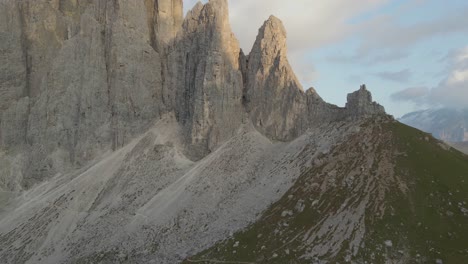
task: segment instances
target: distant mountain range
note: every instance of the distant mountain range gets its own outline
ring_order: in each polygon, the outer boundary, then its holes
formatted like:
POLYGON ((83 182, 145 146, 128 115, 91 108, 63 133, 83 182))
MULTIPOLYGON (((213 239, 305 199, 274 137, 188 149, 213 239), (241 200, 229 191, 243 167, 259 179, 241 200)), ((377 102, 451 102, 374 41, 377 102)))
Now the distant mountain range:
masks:
POLYGON ((426 132, 433 134, 434 137, 449 142, 464 142, 468 141, 468 109, 458 110, 444 108, 442 109, 435 109, 413 112, 403 116, 399 121, 403 123, 419 129, 426 132))
POLYGON ((467 154, 468 154, 468 142, 457 142, 453 143, 450 143, 453 147, 467 154))

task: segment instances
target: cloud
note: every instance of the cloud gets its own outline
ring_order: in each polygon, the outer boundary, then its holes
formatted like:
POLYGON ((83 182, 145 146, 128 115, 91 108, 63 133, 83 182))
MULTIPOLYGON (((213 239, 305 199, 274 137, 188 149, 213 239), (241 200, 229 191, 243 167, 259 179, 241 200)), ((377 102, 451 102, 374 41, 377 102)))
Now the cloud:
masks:
POLYGON ((364 29, 367 34, 363 37, 366 37, 359 49, 362 51, 366 51, 384 48, 406 48, 421 41, 438 36, 442 36, 457 33, 464 33, 468 32, 468 27, 465 26, 468 24, 468 9, 465 8, 449 15, 442 16, 436 19, 408 25, 400 25, 397 21, 398 17, 383 17, 376 21, 371 21, 364 29))
POLYGON ((400 83, 404 83, 408 82, 411 78, 412 74, 410 70, 409 69, 405 69, 400 71, 394 72, 389 71, 381 72, 374 74, 376 76, 382 79, 383 80, 391 81, 400 83))
POLYGON ((355 64, 361 64, 365 65, 370 66, 381 63, 385 63, 397 61, 408 57, 410 52, 399 50, 391 50, 387 51, 380 52, 376 54, 368 54, 368 52, 356 53, 352 55, 348 55, 340 54, 336 55, 328 56, 327 60, 334 63, 355 64))
POLYGON ((451 65, 449 68, 449 73, 437 86, 430 89, 428 88, 409 88, 393 94, 391 98, 396 101, 407 101, 419 104, 424 104, 430 106, 441 106, 451 108, 468 108, 468 45, 466 47, 450 54, 452 54, 450 59, 451 65))
POLYGON ((288 33, 288 45, 291 53, 317 48, 331 43, 335 43, 351 35, 359 28, 359 24, 352 24, 348 21, 357 16, 380 6, 388 2, 390 0, 360 0, 359 4, 346 0, 332 0, 322 1, 296 0, 292 3, 284 0, 230 0, 231 25, 238 38, 244 50, 249 51, 258 33, 258 29, 269 16, 273 14, 282 20, 288 33))
MULTIPOLYGON (((232 29, 240 43, 241 47, 246 54, 250 51, 258 34, 258 30, 270 15, 274 15, 282 20, 287 31, 289 58, 291 64, 301 82, 309 83, 315 79, 318 75, 312 62, 305 59, 306 55, 321 47, 340 42, 356 34, 360 29, 363 23, 350 23, 349 21, 360 15, 367 13, 387 3, 391 0, 360 0, 358 5, 355 1, 343 0, 332 0, 322 1, 300 0, 289 1, 279 0, 229 0, 230 20, 232 29)), ((184 0, 185 12, 193 7, 197 0, 184 0)))
MULTIPOLYGON (((468 33, 468 8, 457 10, 449 12, 431 20, 426 20, 411 24, 402 24, 399 20, 401 19, 399 11, 393 13, 397 15, 380 15, 367 20, 358 26, 360 27, 354 31, 355 36, 360 42, 353 54, 346 56, 339 54, 329 58, 331 62, 342 63, 376 64, 380 63, 395 61, 408 57, 409 53, 408 50, 416 44, 438 37, 468 33)), ((408 4, 407 8, 412 6, 408 4)))
POLYGON ((419 104, 425 104, 427 101, 427 97, 430 93, 430 89, 426 87, 410 87, 395 93, 391 95, 391 99, 395 101, 412 101, 419 104))

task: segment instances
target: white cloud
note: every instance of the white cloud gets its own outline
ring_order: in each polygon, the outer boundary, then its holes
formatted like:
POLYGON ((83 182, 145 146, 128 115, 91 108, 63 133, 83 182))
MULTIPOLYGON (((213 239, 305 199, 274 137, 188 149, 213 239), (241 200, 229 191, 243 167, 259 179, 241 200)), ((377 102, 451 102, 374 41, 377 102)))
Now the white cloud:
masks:
POLYGON ((468 62, 468 46, 465 46, 467 47, 461 49, 460 51, 456 52, 455 51, 455 55, 453 55, 455 63, 460 64, 460 63, 463 64, 468 62))
POLYGON ((240 41, 242 47, 248 51, 253 43, 257 34, 258 29, 269 16, 273 14, 282 20, 288 33, 288 44, 291 52, 296 52, 300 50, 317 48, 330 43, 333 43, 347 37, 358 29, 358 25, 350 24, 348 21, 358 15, 370 10, 387 2, 389 0, 360 0, 358 4, 356 1, 342 0, 313 1, 309 0, 295 0, 294 2, 281 0, 230 0, 231 22, 233 29, 240 41))

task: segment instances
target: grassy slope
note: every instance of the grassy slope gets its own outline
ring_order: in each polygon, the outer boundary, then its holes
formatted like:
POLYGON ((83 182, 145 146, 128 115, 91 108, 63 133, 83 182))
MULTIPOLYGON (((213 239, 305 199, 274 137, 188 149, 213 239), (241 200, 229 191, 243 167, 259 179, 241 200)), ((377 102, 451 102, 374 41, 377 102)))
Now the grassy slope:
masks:
MULTIPOLYGON (((333 262, 351 260, 358 263, 382 263, 389 260, 395 263, 435 263, 436 258, 448 263, 468 263, 468 212, 464 213, 468 200, 468 158, 456 150, 445 148, 436 140, 424 133, 399 123, 390 122, 373 128, 368 138, 376 147, 371 151, 359 146, 364 137, 357 136, 350 139, 348 145, 338 147, 327 157, 322 157, 327 161, 339 160, 334 167, 340 175, 335 179, 345 182, 347 176, 354 167, 364 165, 362 157, 372 155, 376 161, 365 180, 370 182, 378 178, 377 184, 385 185, 385 211, 382 218, 374 207, 379 205, 377 187, 368 192, 374 193, 366 207, 365 220, 365 234, 358 253, 352 255, 349 245, 351 240, 341 243, 338 252, 319 255, 315 260, 325 260, 333 262), (391 162, 395 165, 392 172, 386 172, 379 161, 386 159, 382 153, 391 153, 391 162), (393 246, 387 247, 384 243, 388 240, 392 241, 393 246), (394 181, 386 180, 394 175, 394 181), (350 155, 342 152, 355 153, 350 155)), ((317 186, 323 186, 330 165, 325 162, 304 174, 283 198, 271 206, 258 221, 245 230, 186 261, 190 263, 311 263, 303 257, 318 245, 325 243, 334 237, 329 234, 306 241, 308 231, 320 228, 326 216, 337 212, 342 204, 349 198, 350 207, 359 203, 367 193, 359 188, 350 189, 339 183, 336 187, 321 193, 317 186), (305 206, 304 211, 285 216, 284 212, 296 207, 301 202, 305 206)), ((359 233, 355 229, 354 238, 359 233)))

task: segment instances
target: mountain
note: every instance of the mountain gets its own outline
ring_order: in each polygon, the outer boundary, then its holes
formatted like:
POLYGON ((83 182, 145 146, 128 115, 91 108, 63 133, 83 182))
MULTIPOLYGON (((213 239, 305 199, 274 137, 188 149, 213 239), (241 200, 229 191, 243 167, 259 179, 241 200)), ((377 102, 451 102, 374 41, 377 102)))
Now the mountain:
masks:
POLYGON ((304 91, 287 60, 286 32, 280 20, 272 15, 261 27, 250 54, 244 54, 230 28, 227 0, 210 0, 207 4, 198 3, 183 17, 182 0, 47 0, 25 1, 5 0, 0 3, 0 66, 0 257, 4 263, 216 263, 223 262, 294 263, 327 262, 462 263, 467 261, 467 184, 468 158, 427 134, 400 124, 387 115, 364 85, 357 91, 348 95, 346 107, 340 107, 327 103, 312 89, 304 91))
POLYGON ((468 109, 462 110, 444 108, 442 109, 434 109, 410 113, 402 117, 399 121, 406 124, 427 132, 432 134, 436 137, 447 142, 461 142, 468 141, 468 109))
POLYGON ((466 154, 468 154, 468 142, 452 142, 448 144, 452 145, 451 146, 457 149, 466 154))

